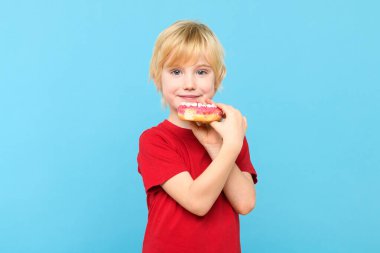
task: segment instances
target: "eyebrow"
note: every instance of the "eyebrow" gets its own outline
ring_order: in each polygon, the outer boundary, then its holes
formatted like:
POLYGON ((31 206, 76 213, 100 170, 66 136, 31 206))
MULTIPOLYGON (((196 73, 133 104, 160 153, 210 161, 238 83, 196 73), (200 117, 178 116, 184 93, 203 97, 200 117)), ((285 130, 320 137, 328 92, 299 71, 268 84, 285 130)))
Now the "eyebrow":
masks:
MULTIPOLYGON (((212 66, 205 63, 200 63, 202 64, 196 65, 197 64, 193 65, 195 68, 204 67, 212 69, 212 66)), ((173 66, 164 66, 164 68, 169 69, 176 68, 180 68, 183 66, 175 65, 173 66)))
POLYGON ((209 65, 205 64, 201 64, 199 65, 195 65, 195 67, 202 67, 213 68, 209 65))

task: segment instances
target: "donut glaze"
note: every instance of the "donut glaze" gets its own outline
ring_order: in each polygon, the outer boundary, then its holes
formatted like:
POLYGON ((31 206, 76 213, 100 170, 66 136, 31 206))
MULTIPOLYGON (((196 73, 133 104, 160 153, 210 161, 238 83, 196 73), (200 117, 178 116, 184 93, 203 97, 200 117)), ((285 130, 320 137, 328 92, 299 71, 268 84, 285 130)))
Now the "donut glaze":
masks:
POLYGON ((219 121, 222 119, 223 115, 223 111, 215 105, 214 104, 210 104, 194 103, 182 102, 177 109, 178 117, 182 120, 199 122, 204 123, 209 123, 213 121, 219 121))

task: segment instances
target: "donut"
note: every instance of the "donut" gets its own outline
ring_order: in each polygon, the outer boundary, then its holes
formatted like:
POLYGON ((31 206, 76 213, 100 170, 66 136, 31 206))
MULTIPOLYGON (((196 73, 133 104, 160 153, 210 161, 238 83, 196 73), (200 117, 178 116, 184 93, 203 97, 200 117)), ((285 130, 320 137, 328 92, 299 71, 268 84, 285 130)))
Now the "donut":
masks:
POLYGON ((219 121, 222 119, 223 115, 224 114, 222 110, 214 104, 192 103, 186 102, 182 102, 177 109, 178 116, 181 120, 192 121, 203 123, 209 123, 213 121, 219 121))

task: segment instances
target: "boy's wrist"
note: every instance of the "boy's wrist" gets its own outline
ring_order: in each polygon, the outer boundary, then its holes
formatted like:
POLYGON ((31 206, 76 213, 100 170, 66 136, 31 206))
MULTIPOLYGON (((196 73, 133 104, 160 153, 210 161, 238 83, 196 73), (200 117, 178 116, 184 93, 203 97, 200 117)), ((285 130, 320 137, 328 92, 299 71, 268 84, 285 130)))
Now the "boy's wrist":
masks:
POLYGON ((236 154, 236 157, 239 154, 243 143, 242 141, 240 142, 236 140, 232 140, 230 141, 224 140, 223 143, 222 147, 227 150, 228 150, 229 153, 236 154))
POLYGON ((205 146, 206 151, 207 151, 213 161, 219 153, 221 148, 221 144, 216 144, 214 145, 209 145, 205 146))
POLYGON ((204 146, 206 150, 210 156, 213 161, 219 154, 222 148, 227 154, 237 155, 236 156, 240 153, 240 151, 242 146, 242 142, 240 143, 237 141, 236 140, 229 142, 225 141, 224 140, 222 144, 206 145, 204 146))

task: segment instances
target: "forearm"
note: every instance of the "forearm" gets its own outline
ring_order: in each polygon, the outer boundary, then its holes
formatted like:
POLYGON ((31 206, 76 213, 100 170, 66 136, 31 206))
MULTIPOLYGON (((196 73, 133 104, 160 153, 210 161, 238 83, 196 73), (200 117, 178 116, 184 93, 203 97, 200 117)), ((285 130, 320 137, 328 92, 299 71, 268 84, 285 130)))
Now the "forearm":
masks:
POLYGON ((238 154, 238 148, 230 145, 226 145, 221 147, 221 148, 217 155, 203 173, 194 180, 188 172, 183 172, 174 176, 161 185, 166 192, 183 207, 192 213, 201 216, 205 215, 211 208, 222 191, 231 172, 238 154))
POLYGON ((242 214, 246 214, 253 210, 255 206, 256 200, 256 195, 255 186, 253 182, 252 176, 247 172, 243 172, 239 169, 237 165, 235 164, 232 169, 227 180, 223 189, 223 191, 230 202, 230 203, 237 213, 242 214))
POLYGON ((231 152, 231 150, 226 147, 222 147, 212 162, 208 167, 198 178, 194 180, 189 189, 189 194, 190 202, 195 205, 194 209, 199 210, 199 214, 207 213, 214 203, 222 191, 230 174, 235 162, 237 156, 236 152, 231 152))
MULTIPOLYGON (((238 213, 242 214, 246 214, 250 212, 254 208, 256 200, 255 188, 252 177, 250 174, 245 175, 238 167, 234 162, 233 167, 226 181, 223 191, 233 207, 238 213)), ((212 159, 216 158, 219 152, 218 146, 207 146, 206 149, 212 159)))

